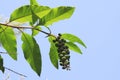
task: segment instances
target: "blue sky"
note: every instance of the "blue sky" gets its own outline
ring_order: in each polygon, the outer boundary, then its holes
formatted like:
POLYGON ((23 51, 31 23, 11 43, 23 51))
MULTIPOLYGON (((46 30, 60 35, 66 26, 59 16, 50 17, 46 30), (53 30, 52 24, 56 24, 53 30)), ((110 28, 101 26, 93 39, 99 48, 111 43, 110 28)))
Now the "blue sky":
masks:
MULTIPOLYGON (((81 38, 85 43, 87 45, 87 49, 84 49, 84 48, 80 46, 83 52, 83 54, 81 55, 77 53, 71 52, 71 71, 64 71, 61 69, 58 70, 54 68, 50 62, 48 54, 49 52, 49 44, 46 38, 43 37, 46 35, 40 34, 40 35, 36 37, 41 48, 43 63, 42 72, 41 77, 38 77, 31 69, 27 62, 24 60, 21 48, 20 49, 22 41, 19 41, 20 37, 21 36, 16 37, 18 38, 18 44, 20 44, 18 47, 18 61, 13 61, 10 57, 6 55, 2 55, 4 58, 5 66, 9 67, 9 68, 21 73, 22 73, 28 76, 27 78, 24 78, 24 80, 75 80, 120 80, 120 75, 119 77, 120 71, 120 35, 119 37, 120 31, 120 4, 119 6, 120 1, 118 0, 38 0, 41 5, 46 5, 51 7, 62 6, 72 6, 76 7, 76 9, 73 15, 70 19, 58 22, 54 24, 50 27, 52 31, 54 34, 61 33, 65 33, 65 32, 74 34, 81 38)), ((0 15, 5 15, 3 16, 9 17, 11 12, 16 8, 21 6, 24 4, 29 4, 29 0, 2 0, 0 3, 0 15)), ((10 77, 8 80, 20 80, 20 76, 13 73, 7 70, 6 70, 5 74, 0 73, 0 80, 6 80, 4 79, 9 73, 10 77)))

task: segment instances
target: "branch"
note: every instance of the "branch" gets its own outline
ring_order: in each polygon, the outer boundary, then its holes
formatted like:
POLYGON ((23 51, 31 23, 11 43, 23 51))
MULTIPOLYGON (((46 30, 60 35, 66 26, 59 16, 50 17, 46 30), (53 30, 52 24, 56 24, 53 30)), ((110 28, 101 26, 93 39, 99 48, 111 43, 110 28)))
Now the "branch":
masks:
POLYGON ((3 67, 6 69, 18 75, 25 77, 27 77, 27 76, 17 72, 13 70, 6 67, 3 67))
POLYGON ((56 38, 56 36, 52 34, 51 35, 51 30, 50 33, 44 31, 36 28, 35 27, 27 26, 22 27, 24 26, 16 26, 7 24, 1 23, 0 24, 1 25, 14 28, 21 29, 19 28, 26 29, 33 29, 41 32, 47 35, 48 36, 52 36, 56 38))

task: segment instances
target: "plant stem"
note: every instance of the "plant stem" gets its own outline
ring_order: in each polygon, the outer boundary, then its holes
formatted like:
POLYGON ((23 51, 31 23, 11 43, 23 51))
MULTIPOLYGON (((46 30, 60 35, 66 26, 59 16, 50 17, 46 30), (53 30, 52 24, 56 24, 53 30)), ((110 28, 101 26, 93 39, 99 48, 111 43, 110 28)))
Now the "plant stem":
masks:
POLYGON ((41 32, 47 35, 48 36, 52 36, 56 38, 56 36, 52 34, 39 29, 29 26, 23 26, 25 27, 21 26, 16 26, 7 24, 1 23, 0 24, 1 25, 14 28, 21 29, 19 28, 26 29, 33 29, 41 32))

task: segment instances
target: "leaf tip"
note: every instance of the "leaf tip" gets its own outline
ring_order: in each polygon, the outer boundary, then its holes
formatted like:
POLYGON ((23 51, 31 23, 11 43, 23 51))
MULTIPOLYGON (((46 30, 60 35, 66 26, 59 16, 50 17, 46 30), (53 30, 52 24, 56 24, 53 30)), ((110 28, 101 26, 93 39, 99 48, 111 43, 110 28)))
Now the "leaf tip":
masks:
POLYGON ((87 48, 87 47, 84 43, 84 47, 87 48))

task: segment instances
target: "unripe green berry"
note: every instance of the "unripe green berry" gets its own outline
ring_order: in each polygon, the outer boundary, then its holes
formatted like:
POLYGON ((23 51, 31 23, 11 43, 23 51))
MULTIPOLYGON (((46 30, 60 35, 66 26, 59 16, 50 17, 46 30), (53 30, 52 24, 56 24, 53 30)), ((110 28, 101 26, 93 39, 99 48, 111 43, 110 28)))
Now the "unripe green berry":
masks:
POLYGON ((64 55, 63 54, 59 54, 59 57, 63 57, 64 55))
POLYGON ((66 54, 66 51, 62 51, 62 54, 66 54))
POLYGON ((66 65, 70 64, 69 63, 69 61, 67 60, 63 63, 66 65))
POLYGON ((63 55, 62 60, 66 60, 66 57, 64 56, 63 55))

